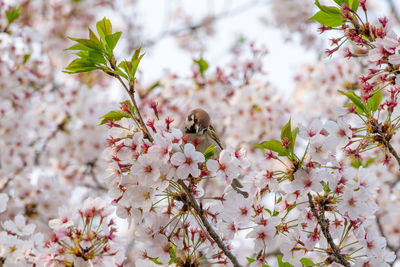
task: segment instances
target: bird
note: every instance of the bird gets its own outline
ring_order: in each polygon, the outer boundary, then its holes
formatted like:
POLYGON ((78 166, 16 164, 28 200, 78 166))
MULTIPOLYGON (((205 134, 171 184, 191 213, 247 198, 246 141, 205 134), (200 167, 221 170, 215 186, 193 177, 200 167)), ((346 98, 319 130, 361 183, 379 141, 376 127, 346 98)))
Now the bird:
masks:
MULTIPOLYGON (((204 153, 208 147, 212 145, 216 148, 214 152, 215 158, 219 158, 219 155, 224 148, 222 144, 221 140, 219 136, 212 125, 210 116, 205 109, 197 108, 192 110, 185 120, 184 125, 184 132, 188 139, 187 141, 195 145, 197 151, 204 153)), ((244 187, 237 178, 232 180, 231 187, 238 193, 242 195, 246 198, 248 197, 248 193, 239 189, 244 187)))
POLYGON ((208 113, 204 109, 198 108, 191 111, 187 117, 184 124, 184 133, 188 138, 188 142, 194 144, 199 152, 204 153, 207 148, 211 145, 218 147, 214 152, 215 156, 218 157, 223 147, 219 137, 211 123, 211 119, 208 113))

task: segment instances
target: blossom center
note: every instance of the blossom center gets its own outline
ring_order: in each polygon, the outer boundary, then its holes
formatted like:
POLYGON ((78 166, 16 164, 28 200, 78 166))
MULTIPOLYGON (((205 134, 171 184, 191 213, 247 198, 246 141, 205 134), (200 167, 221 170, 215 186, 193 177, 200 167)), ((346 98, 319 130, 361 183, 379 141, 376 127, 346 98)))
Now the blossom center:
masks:
POLYGON ((189 157, 187 157, 185 163, 189 165, 194 161, 189 157))

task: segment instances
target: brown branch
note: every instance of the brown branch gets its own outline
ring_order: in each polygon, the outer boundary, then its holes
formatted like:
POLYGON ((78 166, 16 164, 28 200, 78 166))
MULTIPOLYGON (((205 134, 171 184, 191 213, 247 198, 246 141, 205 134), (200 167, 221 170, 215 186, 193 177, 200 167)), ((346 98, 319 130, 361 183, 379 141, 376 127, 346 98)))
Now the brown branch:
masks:
POLYGON ((184 181, 180 179, 179 181, 178 179, 178 184, 183 188, 189 200, 189 202, 190 206, 194 209, 202 222, 204 226, 210 235, 212 239, 216 242, 218 246, 231 261, 234 267, 241 267, 240 263, 238 261, 234 255, 229 251, 219 236, 212 227, 205 216, 203 211, 193 196, 191 190, 185 185, 184 181))
POLYGON ((132 85, 129 89, 126 85, 118 75, 112 75, 117 78, 123 86, 125 90, 128 94, 135 108, 135 110, 139 118, 139 122, 146 137, 148 139, 151 141, 153 141, 153 139, 148 130, 144 121, 142 117, 134 96, 135 91, 132 85))
POLYGON ((96 189, 104 191, 106 191, 109 189, 106 187, 99 181, 97 176, 94 171, 94 168, 97 162, 97 159, 94 159, 94 160, 87 163, 86 162, 87 170, 86 168, 86 173, 91 176, 93 181, 95 182, 96 186, 94 187, 90 185, 86 184, 84 185, 87 187, 96 189))
POLYGON ((328 228, 329 226, 329 220, 325 218, 324 210, 325 206, 321 208, 319 215, 314 204, 312 197, 310 193, 308 193, 308 198, 312 213, 317 220, 324 235, 329 245, 333 251, 334 255, 334 260, 338 263, 342 264, 343 266, 350 267, 350 264, 340 252, 333 240, 328 228))
MULTIPOLYGON (((389 152, 396 160, 398 164, 400 171, 400 158, 396 151, 393 147, 390 142, 392 136, 391 135, 387 135, 382 126, 378 124, 376 120, 372 120, 371 123, 372 128, 373 126, 373 134, 377 134, 378 140, 376 137, 374 140, 381 144, 382 144, 387 148, 389 152)), ((391 185, 396 185, 399 181, 400 183, 400 179, 398 179, 391 185)))
MULTIPOLYGON (((384 232, 383 226, 382 225, 380 221, 380 217, 378 216, 376 216, 376 223, 381 236, 385 238, 387 240, 388 240, 384 232)), ((386 247, 389 248, 389 249, 397 254, 396 252, 400 249, 400 247, 397 247, 397 248, 391 245, 387 242, 386 247)), ((396 254, 396 258, 397 258, 397 256, 396 254)))

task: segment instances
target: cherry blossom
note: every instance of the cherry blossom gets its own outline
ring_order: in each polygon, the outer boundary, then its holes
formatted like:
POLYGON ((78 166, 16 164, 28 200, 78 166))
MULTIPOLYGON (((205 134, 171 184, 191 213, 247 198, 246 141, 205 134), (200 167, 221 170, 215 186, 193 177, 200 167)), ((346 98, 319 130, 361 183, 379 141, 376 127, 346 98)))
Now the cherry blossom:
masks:
POLYGON ((193 144, 187 143, 189 144, 185 144, 183 151, 185 153, 179 152, 174 153, 171 158, 171 163, 177 167, 177 178, 181 179, 186 178, 190 175, 194 177, 198 177, 201 172, 197 164, 204 162, 205 159, 202 153, 196 151, 193 144))
POLYGON ((230 154, 230 153, 225 150, 223 150, 220 154, 219 159, 217 160, 208 160, 206 164, 208 169, 209 170, 216 173, 216 178, 219 179, 225 179, 227 183, 227 184, 231 184, 232 180, 233 179, 238 177, 239 175, 239 167, 238 169, 239 162, 236 158, 232 158, 230 154))

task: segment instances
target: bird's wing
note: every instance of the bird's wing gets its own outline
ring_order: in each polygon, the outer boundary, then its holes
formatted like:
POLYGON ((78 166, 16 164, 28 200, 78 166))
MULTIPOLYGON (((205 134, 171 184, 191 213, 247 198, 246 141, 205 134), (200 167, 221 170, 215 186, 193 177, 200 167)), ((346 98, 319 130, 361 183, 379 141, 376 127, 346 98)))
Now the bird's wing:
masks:
POLYGON ((209 125, 208 130, 206 132, 207 135, 213 140, 217 143, 221 150, 223 150, 224 149, 220 140, 220 139, 217 134, 212 125, 209 125))

